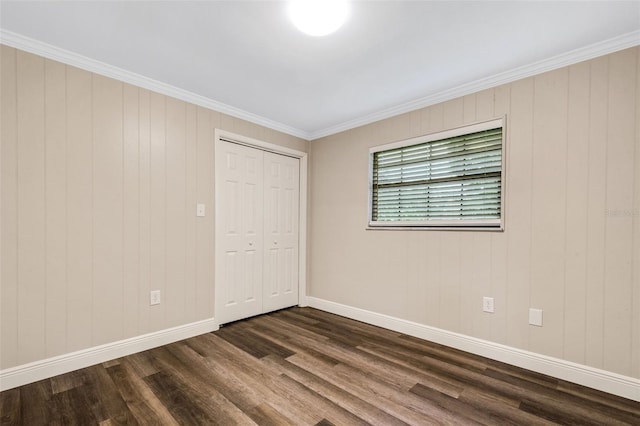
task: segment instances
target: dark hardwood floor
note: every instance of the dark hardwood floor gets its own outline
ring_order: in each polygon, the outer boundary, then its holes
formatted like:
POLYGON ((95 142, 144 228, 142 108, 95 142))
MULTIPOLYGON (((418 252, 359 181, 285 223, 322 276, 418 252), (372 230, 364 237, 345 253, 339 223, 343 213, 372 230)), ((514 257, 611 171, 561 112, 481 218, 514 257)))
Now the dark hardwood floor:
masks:
POLYGON ((407 425, 453 424, 526 425, 561 424, 588 425, 640 424, 640 403, 621 398, 432 343, 309 308, 292 308, 228 325, 217 331, 0 393, 1 424, 31 425, 52 424, 150 424, 225 425, 248 424, 271 425, 407 425))

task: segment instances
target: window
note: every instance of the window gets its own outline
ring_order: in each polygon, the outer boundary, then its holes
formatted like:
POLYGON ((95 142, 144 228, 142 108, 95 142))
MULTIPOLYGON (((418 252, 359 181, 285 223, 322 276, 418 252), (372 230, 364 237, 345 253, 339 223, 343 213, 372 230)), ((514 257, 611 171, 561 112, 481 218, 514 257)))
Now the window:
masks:
POLYGON ((372 148, 370 152, 370 203, 369 226, 374 227, 406 227, 503 229, 503 178, 504 166, 503 155, 504 149, 503 120, 500 119, 372 148))

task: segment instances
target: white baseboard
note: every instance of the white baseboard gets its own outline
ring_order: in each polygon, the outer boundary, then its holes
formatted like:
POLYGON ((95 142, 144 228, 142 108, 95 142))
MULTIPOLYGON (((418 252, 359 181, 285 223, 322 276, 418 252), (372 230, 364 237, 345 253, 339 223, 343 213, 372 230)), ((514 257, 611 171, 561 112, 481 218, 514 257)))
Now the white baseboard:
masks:
MULTIPOLYGON (((575 383, 640 402, 640 380, 599 369, 507 346, 362 309, 325 300, 307 296, 301 306, 308 306, 356 320, 441 344, 575 383)), ((0 391, 6 390, 68 372, 206 333, 218 330, 218 323, 212 318, 119 341, 7 369, 0 371, 0 391)))
POLYGON ((212 318, 155 332, 58 356, 18 366, 0 371, 0 391, 6 390, 100 363, 115 359, 202 334, 218 330, 219 326, 215 320, 212 318))
POLYGON ((434 342, 540 373, 640 402, 640 380, 611 372, 519 349, 409 321, 362 309, 308 296, 305 300, 308 306, 363 322, 434 342))

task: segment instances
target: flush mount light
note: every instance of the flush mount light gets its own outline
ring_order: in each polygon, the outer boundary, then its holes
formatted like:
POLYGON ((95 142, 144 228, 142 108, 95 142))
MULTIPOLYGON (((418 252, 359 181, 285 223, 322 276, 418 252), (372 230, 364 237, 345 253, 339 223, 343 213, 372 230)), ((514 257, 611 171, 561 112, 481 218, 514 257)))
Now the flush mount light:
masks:
POLYGON ((348 8, 346 0, 294 0, 290 2, 289 12, 294 23, 299 30, 311 36, 322 36, 327 35, 337 30, 344 22, 347 16, 348 8))

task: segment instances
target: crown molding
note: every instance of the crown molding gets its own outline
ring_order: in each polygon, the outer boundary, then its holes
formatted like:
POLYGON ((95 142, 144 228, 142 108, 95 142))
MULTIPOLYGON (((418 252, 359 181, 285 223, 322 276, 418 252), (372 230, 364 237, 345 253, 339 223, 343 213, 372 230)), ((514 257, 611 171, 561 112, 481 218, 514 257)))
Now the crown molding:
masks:
POLYGON ((309 139, 309 133, 293 127, 243 110, 194 93, 108 64, 7 30, 0 28, 0 43, 12 47, 91 72, 111 78, 178 99, 238 118, 281 132, 307 140, 309 139))
POLYGON ((311 132, 309 137, 311 141, 405 113, 471 94, 494 87, 581 62, 628 48, 640 45, 640 29, 610 39, 577 49, 485 78, 471 82, 424 97, 326 128, 311 132))
POLYGON ((348 121, 314 131, 307 131, 290 126, 170 85, 42 42, 4 29, 0 29, 0 43, 105 76, 207 108, 278 131, 310 141, 335 134, 385 119, 508 83, 635 46, 640 45, 640 29, 619 36, 520 67, 445 90, 348 121))

